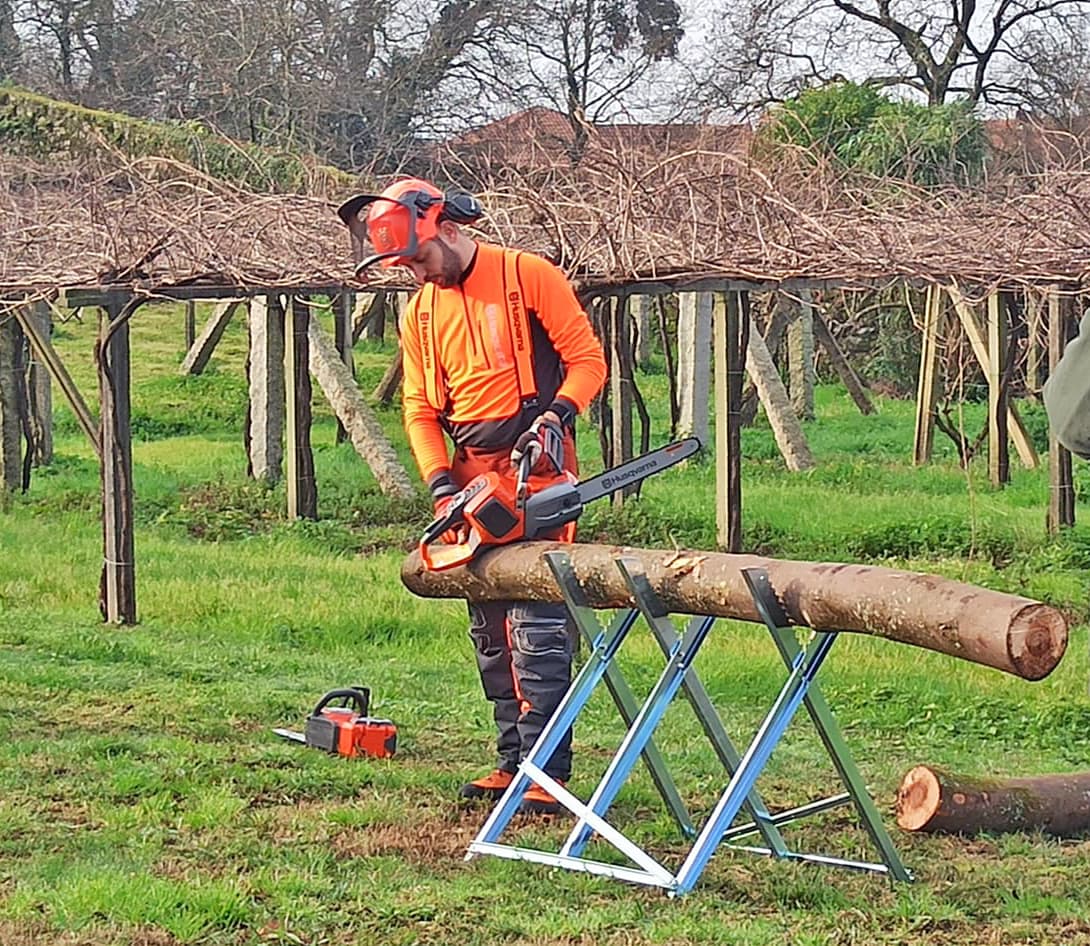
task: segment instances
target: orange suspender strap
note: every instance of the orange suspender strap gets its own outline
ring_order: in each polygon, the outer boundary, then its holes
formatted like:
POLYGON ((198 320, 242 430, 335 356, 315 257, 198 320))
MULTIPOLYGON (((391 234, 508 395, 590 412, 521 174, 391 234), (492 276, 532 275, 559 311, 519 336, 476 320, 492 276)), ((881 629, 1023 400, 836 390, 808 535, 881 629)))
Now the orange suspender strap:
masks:
POLYGON ((531 332, 522 288, 518 273, 518 262, 521 252, 504 252, 504 293, 511 341, 515 360, 516 373, 521 407, 536 406, 538 399, 538 393, 533 367, 533 348, 531 332))
MULTIPOLYGON (((515 364, 521 407, 535 406, 539 399, 533 367, 533 343, 521 283, 518 273, 518 259, 521 253, 504 252, 503 291, 515 364)), ((442 374, 435 348, 434 314, 437 289, 431 284, 430 310, 421 310, 421 299, 417 304, 417 319, 420 327, 422 362, 426 399, 432 406, 441 411, 446 407, 447 399, 445 391, 441 396, 442 374)))
POLYGON ((438 411, 442 411, 446 406, 447 398, 445 394, 440 398, 442 370, 438 362, 435 343, 434 319, 436 298, 436 286, 431 283, 430 309, 421 311, 422 298, 418 297, 416 308, 416 316, 420 332, 422 371, 427 402, 438 411))

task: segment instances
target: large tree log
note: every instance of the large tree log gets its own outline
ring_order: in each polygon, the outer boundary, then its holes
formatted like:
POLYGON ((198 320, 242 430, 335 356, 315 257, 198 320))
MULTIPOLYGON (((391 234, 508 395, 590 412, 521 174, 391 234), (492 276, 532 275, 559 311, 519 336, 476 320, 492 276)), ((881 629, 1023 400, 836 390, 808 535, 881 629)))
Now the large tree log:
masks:
POLYGON ((905 776, 898 792, 896 815, 899 826, 905 830, 970 834, 981 832, 1042 831, 1059 837, 1083 834, 1090 830, 1090 773, 1086 772, 1023 778, 992 778, 963 776, 922 765, 913 768, 905 776))
POLYGON ((760 620, 740 570, 751 567, 764 568, 791 623, 825 631, 854 631, 912 644, 1032 679, 1042 679, 1058 664, 1067 644, 1067 621, 1057 609, 1026 598, 997 592, 932 575, 861 565, 789 561, 742 554, 636 549, 600 545, 527 542, 490 550, 468 565, 442 572, 427 572, 415 551, 402 564, 402 579, 408 590, 425 597, 450 597, 474 600, 561 600, 560 592, 543 554, 552 549, 567 550, 592 608, 632 607, 633 602, 614 560, 622 554, 639 560, 659 597, 671 612, 713 615, 753 621, 760 620))

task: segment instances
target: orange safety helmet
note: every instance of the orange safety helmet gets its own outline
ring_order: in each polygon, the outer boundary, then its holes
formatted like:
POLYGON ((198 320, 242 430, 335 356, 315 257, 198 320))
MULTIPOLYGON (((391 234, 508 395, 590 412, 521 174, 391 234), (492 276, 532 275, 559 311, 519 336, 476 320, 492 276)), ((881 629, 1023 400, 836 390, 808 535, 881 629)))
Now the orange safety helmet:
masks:
POLYGON ((387 268, 416 256, 420 246, 437 235, 439 221, 450 220, 459 223, 473 223, 484 213, 477 199, 465 192, 455 191, 444 195, 434 184, 419 178, 407 178, 391 184, 378 195, 357 194, 341 205, 337 212, 361 246, 368 241, 376 252, 357 264, 356 276, 376 262, 387 268), (363 208, 367 208, 366 218, 361 220, 363 208))

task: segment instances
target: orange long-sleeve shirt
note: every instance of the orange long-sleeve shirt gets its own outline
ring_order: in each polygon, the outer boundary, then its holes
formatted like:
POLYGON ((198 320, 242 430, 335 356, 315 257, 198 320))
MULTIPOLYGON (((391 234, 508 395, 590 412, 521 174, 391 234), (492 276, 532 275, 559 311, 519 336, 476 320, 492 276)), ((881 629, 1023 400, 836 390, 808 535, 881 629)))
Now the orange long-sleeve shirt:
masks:
POLYGON ((559 397, 581 412, 601 388, 607 374, 603 351, 567 279, 555 266, 533 254, 480 243, 473 263, 460 285, 445 289, 425 284, 410 300, 402 320, 404 421, 410 444, 424 480, 451 466, 444 431, 449 434, 456 445, 487 449, 507 449, 536 415, 559 397), (515 348, 526 340, 513 338, 508 308, 514 287, 507 285, 510 278, 517 278, 517 291, 528 318, 537 399, 529 404, 521 389, 515 348))

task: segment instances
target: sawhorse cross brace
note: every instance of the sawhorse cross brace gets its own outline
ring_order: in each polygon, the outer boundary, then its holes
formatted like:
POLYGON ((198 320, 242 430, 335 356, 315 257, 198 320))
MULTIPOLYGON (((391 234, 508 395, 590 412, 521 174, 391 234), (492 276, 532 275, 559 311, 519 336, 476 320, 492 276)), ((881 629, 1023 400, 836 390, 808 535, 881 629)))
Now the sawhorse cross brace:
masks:
POLYGON ((901 861, 815 679, 838 634, 814 631, 805 648, 800 647, 763 569, 744 569, 743 576, 757 609, 789 672, 786 680, 744 754, 737 753, 691 664, 716 619, 702 614, 691 618, 680 637, 637 559, 621 556, 615 561, 638 607, 617 612, 607 627, 602 628, 579 583, 567 552, 553 551, 545 554, 570 612, 591 654, 468 850, 466 859, 485 854, 596 874, 665 889, 673 896, 691 891, 719 844, 759 832, 765 846, 728 845, 734 849, 768 856, 879 873, 904 882, 913 878, 901 861), (683 689, 730 780, 707 821, 698 831, 651 736, 678 690, 683 689), (800 704, 804 704, 847 791, 775 814, 768 812, 755 784, 800 704), (603 677, 627 728, 625 736, 590 798, 585 804, 542 770, 603 677), (609 808, 640 757, 675 821, 693 845, 675 874, 605 820, 609 808), (882 858, 874 863, 790 850, 780 832, 780 826, 849 802, 854 802, 861 822, 882 858), (558 853, 498 843, 532 781, 546 789, 577 819, 558 853), (613 660, 629 630, 642 613, 668 663, 641 707, 613 660), (595 833, 625 855, 634 866, 615 865, 585 858, 582 853, 595 833), (751 821, 731 827, 742 808, 751 821))

